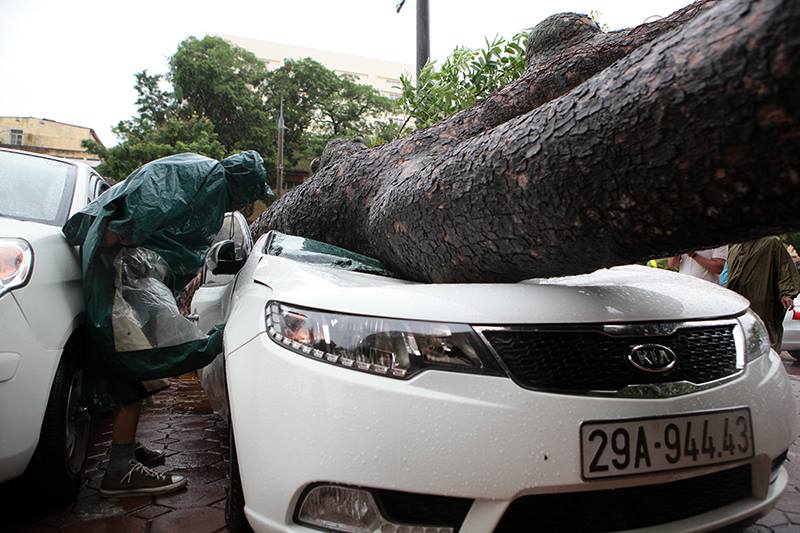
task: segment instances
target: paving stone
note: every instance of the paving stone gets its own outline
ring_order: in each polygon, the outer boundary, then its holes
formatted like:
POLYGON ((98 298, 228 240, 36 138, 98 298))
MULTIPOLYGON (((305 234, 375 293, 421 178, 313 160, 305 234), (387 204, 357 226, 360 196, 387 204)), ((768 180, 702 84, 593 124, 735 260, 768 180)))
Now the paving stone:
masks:
POLYGON ((180 440, 175 438, 168 437, 164 437, 162 433, 162 438, 157 439, 159 440, 154 440, 153 442, 162 446, 174 443, 180 442, 180 440))
POLYGON ((783 525, 772 528, 772 533, 798 533, 799 529, 798 529, 797 525, 791 524, 783 525))
POLYGON ((71 512, 81 520, 90 520, 98 518, 107 518, 127 514, 142 508, 152 502, 152 496, 136 496, 120 498, 102 498, 99 494, 78 501, 73 508, 71 512))
POLYGON ((213 533, 220 530, 225 527, 224 510, 208 507, 177 510, 153 519, 150 523, 149 533, 171 533, 183 531, 194 533, 213 533))
POLYGON ((61 530, 64 533, 117 533, 121 532, 128 533, 135 533, 144 532, 148 523, 144 520, 130 516, 120 516, 115 518, 98 519, 78 522, 61 530))
POLYGON ((781 525, 789 524, 789 520, 785 513, 778 509, 774 509, 766 515, 758 520, 757 524, 772 528, 781 525))
POLYGON ((174 468, 186 469, 189 468, 198 468, 211 465, 216 463, 221 462, 221 455, 207 452, 182 452, 169 457, 170 463, 174 468))
POLYGON ((164 438, 164 432, 153 429, 143 430, 137 428, 136 439, 144 443, 148 443, 155 440, 164 438))
POLYGON ((792 524, 795 524, 800 525, 800 513, 795 513, 787 512, 786 514, 792 524))
POLYGON ((186 490, 170 494, 155 497, 155 503, 177 509, 200 507, 205 507, 225 498, 226 494, 224 488, 202 484, 196 487, 192 486, 190 481, 190 487, 186 490))
POLYGON ((172 469, 168 472, 181 475, 188 477, 190 486, 199 485, 203 485, 223 479, 227 479, 227 470, 220 465, 217 464, 199 468, 181 469, 172 469))
POLYGON ((776 504, 776 508, 783 511, 795 512, 800 513, 800 493, 793 490, 786 490, 784 493, 776 504))
POLYGON ((211 507, 224 510, 226 506, 226 498, 224 498, 209 506, 211 507))
POLYGON ((188 429, 205 429, 214 425, 214 420, 204 417, 198 420, 191 420, 182 422, 181 426, 188 429))
POLYGON ((190 452, 199 451, 197 452, 207 451, 213 448, 216 448, 218 444, 204 439, 193 439, 189 440, 178 440, 177 442, 169 444, 169 449, 184 452, 190 452))
POLYGON ((206 484, 213 486, 218 486, 223 488, 227 490, 229 486, 229 481, 227 475, 225 475, 225 476, 215 481, 212 481, 206 484))
POLYGON ((11 525, 9 526, 4 524, 4 533, 51 533, 59 531, 57 528, 39 524, 30 526, 28 525, 21 526, 11 525))
POLYGON ((168 433, 168 437, 177 441, 190 440, 202 439, 208 435, 204 430, 200 429, 185 430, 181 429, 172 428, 172 430, 168 433))
POLYGON ((162 506, 153 504, 147 506, 133 514, 133 516, 148 520, 172 511, 172 508, 162 506))
POLYGON ((771 528, 758 524, 754 524, 756 525, 751 525, 743 529, 742 529, 740 533, 770 533, 772 532, 771 528))

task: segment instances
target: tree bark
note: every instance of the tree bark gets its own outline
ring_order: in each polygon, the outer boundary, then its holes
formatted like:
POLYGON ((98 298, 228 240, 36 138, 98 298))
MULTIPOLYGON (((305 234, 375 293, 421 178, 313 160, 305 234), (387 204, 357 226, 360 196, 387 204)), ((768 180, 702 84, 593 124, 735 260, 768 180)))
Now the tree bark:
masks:
POLYGON ((485 101, 426 130, 370 150, 339 144, 340 156, 328 154, 317 175, 279 200, 253 224, 255 236, 273 229, 339 245, 380 259, 404 278, 434 282, 510 282, 528 278, 575 274, 800 228, 800 3, 793 0, 700 1, 662 20, 620 32, 603 34, 585 17, 569 14, 551 16, 531 31, 526 75, 485 101))

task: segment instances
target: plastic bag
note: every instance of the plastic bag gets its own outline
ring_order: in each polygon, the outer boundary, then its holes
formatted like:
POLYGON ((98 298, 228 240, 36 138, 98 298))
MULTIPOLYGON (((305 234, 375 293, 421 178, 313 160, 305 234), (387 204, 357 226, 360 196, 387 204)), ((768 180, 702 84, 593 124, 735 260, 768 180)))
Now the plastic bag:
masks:
POLYGON ((123 248, 114 259, 114 268, 116 273, 114 302, 112 312, 112 322, 115 350, 120 353, 154 348, 175 346, 188 342, 205 338, 206 334, 198 329, 195 324, 181 315, 178 309, 176 300, 168 286, 171 281, 172 275, 169 266, 157 253, 142 247, 136 248, 123 248))

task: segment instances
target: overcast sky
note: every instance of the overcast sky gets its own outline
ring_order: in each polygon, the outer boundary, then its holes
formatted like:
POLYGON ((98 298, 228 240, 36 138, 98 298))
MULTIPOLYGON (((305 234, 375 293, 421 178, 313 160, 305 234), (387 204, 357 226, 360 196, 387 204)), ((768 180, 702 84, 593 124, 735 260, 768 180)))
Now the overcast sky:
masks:
MULTIPOLYGON (((147 68, 150 72, 165 72, 167 59, 183 38, 211 33, 229 34, 408 63, 415 63, 415 0, 408 0, 399 15, 395 10, 396 0, 193 0, 0 0, 0 116, 32 116, 93 127, 103 142, 109 146, 117 143, 110 127, 134 114, 134 73, 147 68)), ((509 36, 557 12, 570 11, 585 13, 595 9, 611 29, 635 26, 651 16, 665 16, 690 2, 686 0, 430 0, 431 58, 443 59, 458 45, 477 47, 483 44, 484 37, 509 36)))

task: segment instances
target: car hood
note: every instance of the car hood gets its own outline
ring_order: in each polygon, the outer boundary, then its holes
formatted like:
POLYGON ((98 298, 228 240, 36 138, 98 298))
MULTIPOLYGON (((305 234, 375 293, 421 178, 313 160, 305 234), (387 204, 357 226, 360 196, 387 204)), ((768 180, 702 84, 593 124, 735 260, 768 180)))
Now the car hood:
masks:
POLYGON ((44 237, 50 237, 54 235, 61 235, 61 227, 37 222, 26 221, 0 216, 0 237, 16 237, 23 238, 27 240, 37 240, 44 237))
POLYGON ((475 325, 593 323, 693 320, 739 315, 747 309, 749 301, 734 293, 709 282, 672 272, 634 265, 599 270, 590 274, 558 278, 533 279, 511 284, 425 284, 305 264, 275 256, 262 256, 254 274, 255 280, 272 288, 274 300, 302 306, 348 313, 397 318, 463 323, 475 325))

